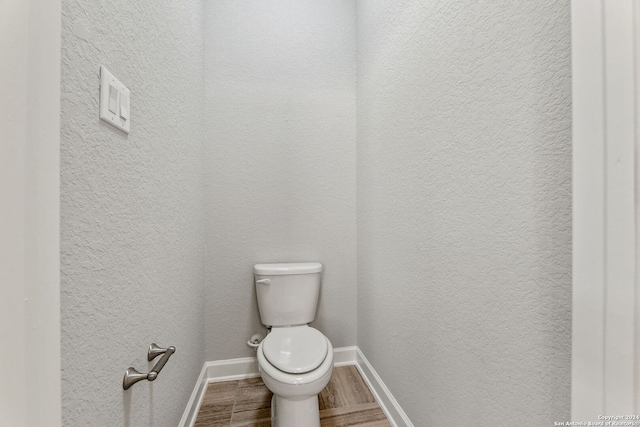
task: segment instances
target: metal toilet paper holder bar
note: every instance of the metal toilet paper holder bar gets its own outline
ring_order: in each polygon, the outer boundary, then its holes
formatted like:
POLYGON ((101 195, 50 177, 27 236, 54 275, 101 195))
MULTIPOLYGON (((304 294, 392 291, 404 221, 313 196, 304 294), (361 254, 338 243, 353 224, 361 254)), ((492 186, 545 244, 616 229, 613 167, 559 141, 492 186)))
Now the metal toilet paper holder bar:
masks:
POLYGON ((138 371, 133 367, 129 367, 125 372, 123 380, 123 389, 127 390, 136 383, 143 380, 154 381, 157 377, 168 360, 175 351, 175 347, 171 346, 167 348, 162 348, 153 342, 149 347, 147 358, 149 362, 162 354, 162 358, 158 361, 149 373, 142 373, 138 371))

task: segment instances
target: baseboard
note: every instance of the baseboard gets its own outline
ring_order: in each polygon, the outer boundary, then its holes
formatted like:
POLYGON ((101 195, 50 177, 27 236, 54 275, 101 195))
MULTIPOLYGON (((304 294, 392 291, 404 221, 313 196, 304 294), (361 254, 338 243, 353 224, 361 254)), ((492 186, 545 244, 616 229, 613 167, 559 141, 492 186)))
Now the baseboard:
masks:
POLYGON ((195 423, 200 406, 206 390, 207 380, 207 367, 205 363, 202 369, 189 400, 179 424, 179 427, 192 427, 195 423))
POLYGON ((375 370, 359 348, 357 348, 357 359, 356 364, 362 376, 367 382, 370 389, 375 396, 384 412, 395 427, 414 427, 414 426, 375 370))
POLYGON ((252 357, 242 358, 205 362, 195 387, 178 427, 193 427, 200 407, 205 394, 208 383, 215 382, 229 381, 255 377, 259 376, 257 358, 252 357))
MULTIPOLYGON (((214 361, 205 363, 199 378, 178 427, 193 427, 208 383, 236 380, 255 377, 259 377, 257 358, 253 357, 242 358, 214 361)), ((341 347, 334 349, 334 366, 356 365, 383 410, 394 427, 414 427, 408 418, 379 376, 357 346, 341 347)))
POLYGON ((334 349, 334 367, 337 367, 356 364, 356 356, 357 346, 352 346, 348 347, 340 347, 334 349))
POLYGON ((214 361, 205 363, 208 375, 208 382, 216 382, 229 381, 255 377, 259 376, 257 357, 246 357, 246 358, 242 358, 214 361))

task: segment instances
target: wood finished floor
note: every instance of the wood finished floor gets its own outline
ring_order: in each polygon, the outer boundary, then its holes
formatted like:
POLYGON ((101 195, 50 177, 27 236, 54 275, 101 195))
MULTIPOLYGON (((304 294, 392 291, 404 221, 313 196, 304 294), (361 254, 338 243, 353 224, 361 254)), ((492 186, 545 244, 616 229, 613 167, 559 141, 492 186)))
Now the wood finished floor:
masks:
MULTIPOLYGON (((272 395, 260 378, 214 383, 209 384, 198 414, 195 427, 270 427, 270 403, 272 395)), ((321 427, 344 427, 348 426, 369 427, 392 427, 355 366, 334 367, 331 380, 319 396, 321 427)))

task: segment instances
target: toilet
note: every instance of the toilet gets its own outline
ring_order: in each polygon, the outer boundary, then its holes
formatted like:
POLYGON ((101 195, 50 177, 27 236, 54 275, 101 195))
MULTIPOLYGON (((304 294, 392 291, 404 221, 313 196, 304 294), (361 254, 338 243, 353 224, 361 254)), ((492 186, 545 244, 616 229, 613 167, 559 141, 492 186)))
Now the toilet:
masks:
POLYGON ((333 348, 331 342, 319 331, 307 325, 315 319, 322 269, 322 264, 316 262, 302 263, 259 264, 254 266, 255 284, 261 322, 271 330, 257 348, 257 356, 260 374, 267 388, 273 392, 271 404, 271 419, 272 427, 320 427, 318 395, 328 383, 333 369, 333 348))

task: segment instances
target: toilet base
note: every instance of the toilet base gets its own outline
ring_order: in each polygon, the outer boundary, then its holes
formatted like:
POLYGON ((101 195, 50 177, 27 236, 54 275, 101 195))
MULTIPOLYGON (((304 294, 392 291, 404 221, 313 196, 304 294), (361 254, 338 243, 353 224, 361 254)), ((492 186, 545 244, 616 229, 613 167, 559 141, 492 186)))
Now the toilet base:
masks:
POLYGON ((271 421, 272 427, 320 427, 318 396, 317 395, 304 399, 295 399, 280 397, 274 394, 271 403, 271 421))

